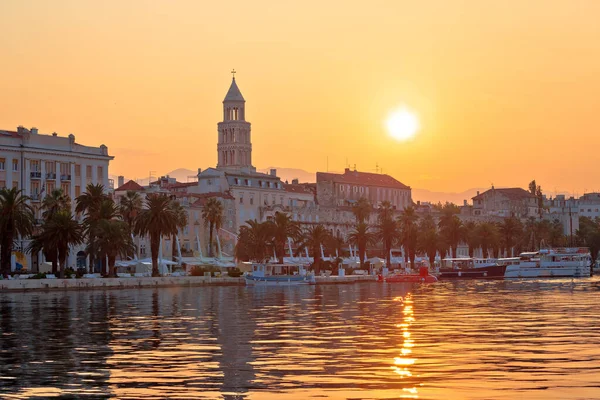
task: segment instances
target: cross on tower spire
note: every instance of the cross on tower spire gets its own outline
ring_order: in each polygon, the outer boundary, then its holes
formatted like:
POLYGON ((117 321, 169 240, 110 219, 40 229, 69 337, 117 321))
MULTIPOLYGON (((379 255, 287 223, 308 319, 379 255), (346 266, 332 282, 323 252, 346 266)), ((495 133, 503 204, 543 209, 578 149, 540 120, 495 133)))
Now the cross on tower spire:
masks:
POLYGON ((235 79, 235 75, 236 73, 235 69, 232 69, 231 74, 232 72, 233 79, 235 79))

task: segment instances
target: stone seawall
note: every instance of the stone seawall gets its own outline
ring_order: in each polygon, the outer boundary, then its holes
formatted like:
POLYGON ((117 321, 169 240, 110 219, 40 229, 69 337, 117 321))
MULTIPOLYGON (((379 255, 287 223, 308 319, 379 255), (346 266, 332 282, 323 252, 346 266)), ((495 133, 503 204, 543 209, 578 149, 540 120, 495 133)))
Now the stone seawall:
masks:
MULTIPOLYGON (((119 278, 73 279, 28 279, 0 280, 0 292, 5 291, 73 290, 110 289, 147 288, 189 286, 194 286, 245 285, 244 278, 191 276, 183 277, 141 277, 119 278)), ((316 277, 316 284, 350 284, 360 282, 376 281, 376 276, 354 276, 353 275, 340 277, 336 276, 325 277, 325 276, 316 277)))

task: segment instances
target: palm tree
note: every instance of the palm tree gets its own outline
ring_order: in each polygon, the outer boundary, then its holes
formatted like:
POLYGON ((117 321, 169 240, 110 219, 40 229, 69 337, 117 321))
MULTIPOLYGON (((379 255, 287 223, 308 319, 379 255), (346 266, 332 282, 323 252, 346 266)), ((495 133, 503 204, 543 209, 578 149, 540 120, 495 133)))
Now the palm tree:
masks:
POLYGON ((367 223, 361 222, 363 223, 358 223, 348 236, 349 242, 357 246, 359 253, 359 260, 361 269, 363 269, 365 261, 366 254, 366 250, 368 246, 374 244, 376 241, 376 234, 370 231, 370 227, 367 223))
POLYGON ((88 242, 88 251, 90 263, 89 266, 90 270, 93 270, 97 251, 96 250, 95 237, 93 232, 93 228, 96 222, 101 219, 101 215, 107 215, 111 210, 106 209, 110 207, 106 201, 110 199, 104 191, 104 186, 100 184, 93 184, 89 183, 86 188, 86 191, 76 198, 76 206, 75 211, 79 214, 85 214, 84 227, 88 242))
POLYGON ((521 237, 523 229, 523 226, 519 219, 514 217, 510 217, 503 220, 499 227, 499 229, 502 239, 502 243, 505 249, 509 251, 515 246, 517 238, 521 237))
POLYGON ((450 247, 452 251, 452 257, 455 258, 456 256, 457 248, 462 236, 462 223, 458 216, 450 210, 446 210, 440 218, 439 225, 440 231, 443 236, 450 247))
POLYGON ((176 252, 176 236, 179 230, 183 229, 187 226, 188 220, 187 212, 183 206, 176 200, 172 200, 170 203, 170 207, 176 217, 176 221, 177 231, 172 236, 172 258, 175 262, 176 252))
POLYGON ((295 240, 299 239, 301 235, 301 230, 299 224, 295 221, 286 213, 276 212, 273 219, 270 221, 273 225, 273 239, 275 250, 279 263, 282 263, 285 255, 285 246, 288 238, 295 240))
POLYGON ((127 223, 123 221, 114 219, 104 219, 99 221, 95 228, 95 233, 97 240, 97 245, 99 252, 108 258, 108 265, 109 269, 108 276, 112 277, 115 276, 115 260, 118 255, 125 257, 133 252, 135 248, 129 227, 127 223))
POLYGON ((393 216, 394 211, 393 207, 389 201, 383 201, 378 211, 378 216, 377 231, 376 233, 378 238, 382 241, 386 257, 387 266, 391 266, 391 250, 394 242, 399 239, 398 225, 393 216))
MULTIPOLYGON (((61 211, 69 211, 71 207, 71 202, 69 196, 64 193, 62 189, 58 188, 51 191, 44 199, 41 204, 42 216, 44 219, 44 224, 51 220, 55 214, 61 211)), ((46 259, 52 263, 52 274, 58 274, 58 253, 56 248, 48 244, 44 244, 44 241, 49 239, 46 235, 38 234, 33 237, 28 250, 33 254, 42 251, 46 259)))
POLYGON ((209 230, 209 245, 208 247, 209 257, 213 257, 213 232, 216 228, 217 232, 221 228, 222 224, 223 214, 223 206, 221 202, 215 197, 210 197, 202 209, 202 217, 204 221, 205 226, 208 226, 209 230))
POLYGON ((60 211, 69 210, 71 206, 69 196, 64 193, 62 189, 58 188, 53 190, 46 196, 42 202, 41 207, 42 211, 42 216, 46 221, 52 218, 53 215, 60 211))
POLYGON ((14 240, 19 236, 24 237, 30 235, 33 230, 34 220, 34 215, 33 210, 29 204, 27 204, 28 197, 23 195, 21 190, 15 188, 10 189, 0 189, 0 271, 6 278, 11 271, 11 258, 14 240))
POLYGON ((344 239, 340 236, 338 236, 330 235, 329 239, 326 242, 325 247, 328 253, 332 255, 337 254, 339 258, 340 257, 342 256, 345 243, 344 239))
POLYGON ((140 195, 137 191, 128 190, 124 196, 120 197, 119 203, 119 207, 120 213, 123 219, 127 223, 130 232, 133 232, 133 228, 135 223, 135 219, 141 210, 142 209, 143 201, 140 195))
POLYGON ((44 224, 43 230, 41 234, 44 237, 43 244, 57 248, 59 267, 59 274, 60 278, 64 278, 64 272, 66 265, 66 260, 71 246, 77 245, 83 243, 83 228, 73 217, 70 211, 61 210, 54 215, 48 222, 44 224))
POLYGON ((480 248, 480 240, 478 235, 477 226, 476 222, 469 221, 463 224, 462 234, 462 238, 467 245, 469 253, 469 257, 473 258, 475 249, 480 248))
POLYGON ((418 238, 418 249, 427 255, 430 267, 433 268, 435 264, 435 259, 438 249, 440 240, 436 224, 431 215, 426 215, 420 222, 418 238))
POLYGON ((366 198, 362 197, 352 206, 352 212, 354 213, 357 223, 362 223, 367 222, 369 218, 372 211, 372 206, 366 198))
POLYGON ((150 235, 150 241, 152 264, 152 276, 160 276, 158 261, 158 256, 161 236, 171 235, 177 232, 177 217, 170 207, 170 198, 164 194, 150 194, 146 197, 145 206, 136 219, 134 230, 135 234, 142 236, 146 235, 150 235))
POLYGON ((494 250, 498 247, 499 241, 499 231, 496 225, 488 222, 484 222, 480 224, 479 223, 477 231, 480 238, 481 243, 481 247, 483 251, 483 257, 486 258, 488 254, 488 250, 494 250))
POLYGON ((318 224, 310 227, 304 231, 303 236, 301 240, 301 247, 305 247, 309 249, 313 256, 313 265, 316 274, 320 274, 321 260, 321 245, 323 245, 328 241, 330 234, 328 230, 322 225, 318 224))
POLYGON ((417 240, 417 225, 418 217, 415 212, 414 208, 411 206, 404 209, 398 220, 400 227, 400 232, 401 242, 404 247, 405 253, 405 261, 410 260, 412 266, 414 267, 414 260, 416 256, 417 240))
POLYGON ((239 230, 238 240, 235 249, 235 255, 238 260, 261 262, 266 261, 270 256, 268 243, 272 240, 273 234, 273 224, 268 222, 261 223, 255 220, 248 220, 245 225, 241 226, 239 230))

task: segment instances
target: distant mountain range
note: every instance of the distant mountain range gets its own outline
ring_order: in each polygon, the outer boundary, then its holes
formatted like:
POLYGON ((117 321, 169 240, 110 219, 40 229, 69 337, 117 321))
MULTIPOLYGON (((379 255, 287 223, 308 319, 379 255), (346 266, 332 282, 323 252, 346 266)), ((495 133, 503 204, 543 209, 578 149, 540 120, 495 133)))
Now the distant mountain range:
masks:
MULTIPOLYGON (((412 193, 413 201, 430 202, 436 203, 441 202, 443 203, 447 201, 461 206, 466 199, 470 204, 472 197, 476 196, 477 191, 483 192, 489 188, 474 188, 459 192, 438 192, 425 189, 413 188, 412 193)), ((282 180, 290 182, 294 179, 298 179, 301 182, 316 182, 316 173, 312 173, 301 169, 273 167, 268 168, 260 168, 256 170, 265 173, 269 173, 270 169, 277 169, 277 174, 282 180)), ((197 174, 197 171, 184 168, 179 168, 162 175, 167 175, 176 179, 180 182, 189 182, 194 180, 197 174)), ((140 185, 148 185, 148 178, 136 180, 140 185)), ((112 177, 117 184, 116 177, 112 177)), ((126 181, 130 178, 126 177, 126 181)), ((157 180, 157 177, 152 178, 157 180)))

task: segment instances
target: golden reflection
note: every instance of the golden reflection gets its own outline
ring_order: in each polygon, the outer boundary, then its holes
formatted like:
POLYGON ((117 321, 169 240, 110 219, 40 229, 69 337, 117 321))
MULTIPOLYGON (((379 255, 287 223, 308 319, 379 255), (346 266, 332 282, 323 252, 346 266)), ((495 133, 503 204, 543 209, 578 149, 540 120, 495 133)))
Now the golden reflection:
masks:
MULTIPOLYGON (((411 339, 411 334, 409 330, 410 326, 415 320, 413 316, 413 303, 411 294, 407 294, 404 298, 400 297, 393 299, 402 303, 403 307, 403 319, 402 323, 397 324, 396 327, 402 330, 403 342, 399 357, 394 357, 394 363, 390 368, 403 379, 404 378, 413 377, 409 367, 415 364, 416 359, 411 357, 412 351, 412 347, 414 347, 414 340, 411 339)), ((407 394, 400 396, 403 398, 418 398, 418 392, 416 387, 406 388, 401 389, 407 394)))

